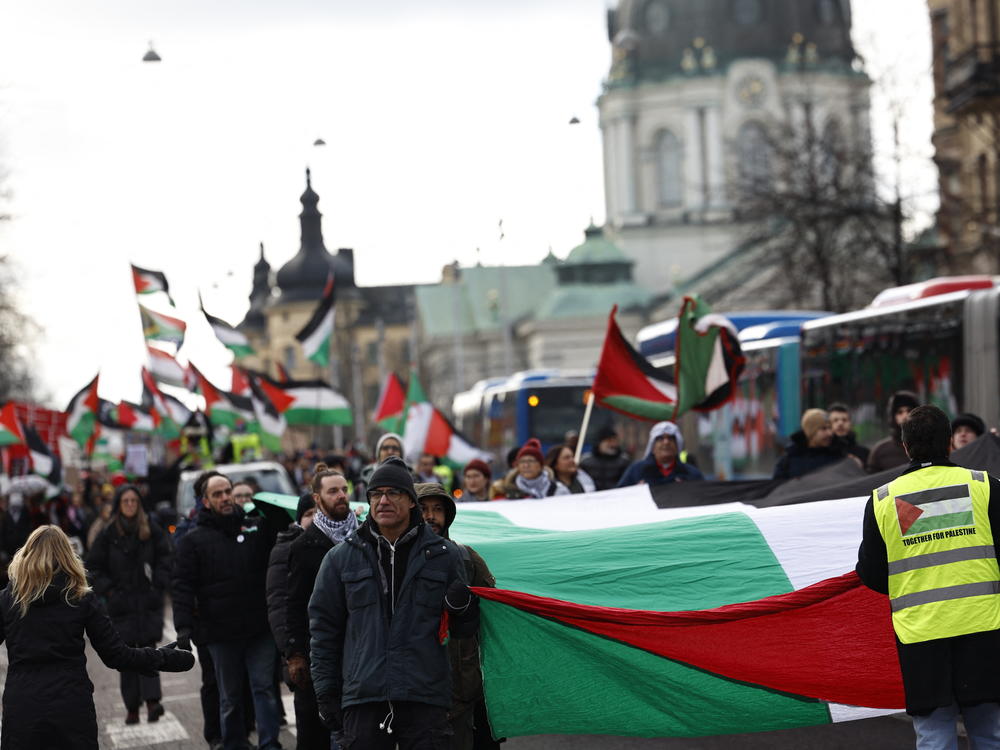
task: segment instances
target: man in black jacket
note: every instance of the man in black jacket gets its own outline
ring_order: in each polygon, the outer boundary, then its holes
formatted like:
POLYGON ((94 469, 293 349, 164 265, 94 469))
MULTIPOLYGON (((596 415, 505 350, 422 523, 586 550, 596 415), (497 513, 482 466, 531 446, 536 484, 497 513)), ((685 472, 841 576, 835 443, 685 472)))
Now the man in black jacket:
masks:
POLYGON ((221 709, 223 743, 226 750, 246 747, 246 732, 242 708, 243 674, 249 675, 254 701, 260 750, 280 749, 278 707, 274 684, 277 651, 268 626, 265 590, 265 581, 269 555, 276 535, 263 518, 247 516, 233 501, 231 481, 219 472, 209 471, 200 476, 195 485, 196 496, 204 497, 204 505, 198 512, 195 528, 183 537, 178 545, 173 580, 174 620, 180 646, 188 648, 196 625, 199 642, 206 644, 215 668, 221 709))
POLYGON ((912 462, 900 477, 874 491, 865 508, 857 574, 869 588, 889 595, 887 614, 891 611, 908 713, 913 717, 918 749, 956 747, 956 720, 961 713, 972 748, 1000 747, 1000 629, 1000 596, 997 592, 998 567, 997 534, 1000 529, 1000 483, 985 472, 960 468, 948 460, 951 434, 949 419, 937 406, 919 406, 911 411, 901 425, 901 441, 912 462))
POLYGON ((381 750, 445 747, 450 732, 447 713, 453 699, 446 636, 469 637, 478 629, 478 601, 468 589, 464 563, 455 544, 434 534, 421 517, 411 474, 402 460, 391 456, 374 471, 368 488, 370 514, 364 525, 324 557, 309 605, 311 641, 311 673, 322 719, 350 747, 381 750))
POLYGON ((584 455, 580 463, 580 468, 593 479, 598 491, 615 488, 630 463, 628 456, 624 454, 621 448, 618 434, 611 425, 604 425, 598 432, 596 438, 596 445, 591 453, 584 455))
POLYGON ((298 750, 327 750, 330 746, 330 731, 321 723, 309 670, 309 632, 308 605, 321 564, 328 551, 357 529, 357 518, 350 508, 347 479, 339 471, 323 470, 316 473, 312 479, 313 498, 316 508, 313 521, 302 535, 293 541, 289 550, 287 584, 287 599, 285 621, 287 637, 285 651, 290 679, 295 686, 294 695, 298 750))

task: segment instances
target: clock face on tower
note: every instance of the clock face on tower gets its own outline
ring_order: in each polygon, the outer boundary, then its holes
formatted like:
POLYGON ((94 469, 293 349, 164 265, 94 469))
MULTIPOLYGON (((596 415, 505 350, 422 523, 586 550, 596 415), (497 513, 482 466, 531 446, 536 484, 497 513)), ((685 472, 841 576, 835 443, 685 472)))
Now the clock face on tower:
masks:
POLYGON ((645 9, 644 18, 646 27, 649 32, 654 35, 661 35, 668 30, 670 23, 670 8, 665 0, 651 0, 647 5, 645 9))
POLYGON ((765 83, 761 78, 755 75, 749 75, 740 80, 737 90, 737 94, 741 103, 748 107, 754 108, 762 105, 766 97, 767 92, 765 83))

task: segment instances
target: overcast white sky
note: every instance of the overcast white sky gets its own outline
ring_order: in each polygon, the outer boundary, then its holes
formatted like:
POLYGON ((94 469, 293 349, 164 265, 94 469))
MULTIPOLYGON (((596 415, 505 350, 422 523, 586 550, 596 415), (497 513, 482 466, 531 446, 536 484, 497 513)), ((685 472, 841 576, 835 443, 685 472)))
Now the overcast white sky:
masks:
MULTIPOLYGON (((129 261, 166 272, 183 317, 193 324, 184 350, 210 377, 227 386, 229 355, 214 339, 197 311, 196 288, 202 288, 209 311, 237 324, 244 314, 260 240, 275 269, 298 251, 298 215, 306 165, 312 166, 328 248, 354 247, 359 284, 434 282, 450 261, 496 263, 537 262, 551 247, 561 258, 579 242, 588 219, 603 220, 601 148, 594 103, 610 61, 603 0, 427 0, 422 3, 380 0, 355 5, 338 0, 108 1, 7 0, 0 32, 0 163, 7 168, 15 219, 0 229, 0 252, 14 259, 20 274, 20 304, 44 329, 33 353, 43 391, 59 409, 100 368, 105 398, 137 398, 144 348, 128 266, 129 261), (139 62, 151 39, 164 60, 156 66, 139 62), (499 244, 496 221, 503 217, 506 238, 499 244), (311 146, 321 136, 328 146, 311 146)), ((855 2, 855 41, 873 69, 901 69, 891 92, 908 100, 907 147, 915 153, 930 156, 930 43, 925 0, 855 2)), ((934 172, 915 164, 907 182, 933 210, 934 172)), ((884 103, 876 90, 874 114, 877 149, 885 143, 884 103)))

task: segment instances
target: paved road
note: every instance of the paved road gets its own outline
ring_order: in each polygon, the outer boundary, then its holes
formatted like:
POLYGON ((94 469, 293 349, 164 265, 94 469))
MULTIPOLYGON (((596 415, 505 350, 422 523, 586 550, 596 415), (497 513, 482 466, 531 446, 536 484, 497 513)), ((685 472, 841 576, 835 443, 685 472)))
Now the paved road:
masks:
MULTIPOLYGON (((908 750, 914 746, 911 724, 903 717, 885 717, 835 725, 758 734, 689 739, 645 739, 593 736, 542 736, 513 738, 503 746, 508 750, 650 750, 654 748, 666 750, 730 750, 737 747, 752 750, 857 750, 861 748, 879 748, 883 750, 908 750)), ((199 667, 188 673, 162 675, 166 715, 156 724, 146 724, 143 708, 143 723, 131 726, 124 726, 124 710, 120 698, 117 673, 107 669, 88 647, 88 668, 95 687, 95 700, 100 730, 100 749, 105 750, 124 750, 128 748, 151 748, 155 750, 193 750, 207 747, 201 736, 201 715, 198 689, 200 684, 199 667)), ((281 741, 286 750, 295 748, 294 714, 289 693, 283 693, 289 725, 282 730, 281 741)), ((6 649, 0 649, 0 679, 6 675, 6 649)), ((168 626, 164 641, 172 640, 174 634, 168 626)))

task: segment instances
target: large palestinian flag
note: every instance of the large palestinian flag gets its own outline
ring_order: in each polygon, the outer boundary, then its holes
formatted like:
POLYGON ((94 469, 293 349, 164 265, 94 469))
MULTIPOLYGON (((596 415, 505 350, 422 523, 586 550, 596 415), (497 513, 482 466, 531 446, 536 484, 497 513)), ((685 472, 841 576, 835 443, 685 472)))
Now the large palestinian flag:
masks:
POLYGON ((97 414, 100 404, 97 392, 99 379, 99 375, 94 377, 92 381, 73 396, 66 409, 67 416, 66 431, 80 446, 85 446, 94 434, 97 422, 97 414))
POLYGON ((186 368, 171 354, 147 343, 147 352, 149 363, 149 371, 156 380, 179 387, 186 387, 188 380, 186 368))
POLYGON ((856 719, 901 710, 904 700, 887 598, 864 587, 853 573, 866 497, 760 509, 736 503, 706 508, 659 510, 647 486, 532 501, 461 504, 450 536, 480 552, 497 578, 497 590, 483 590, 481 640, 485 692, 492 725, 498 736, 545 734, 597 734, 657 737, 716 735, 772 730, 856 719))
POLYGON ((654 421, 660 421, 675 418, 677 392, 670 369, 655 367, 632 347, 622 334, 615 317, 618 309, 615 305, 609 316, 607 330, 592 388, 596 404, 636 418, 654 421))
POLYGON ((320 302, 306 326, 296 334, 296 338, 301 343, 305 357, 322 367, 328 367, 331 360, 331 339, 334 330, 335 310, 334 278, 330 273, 320 302))

